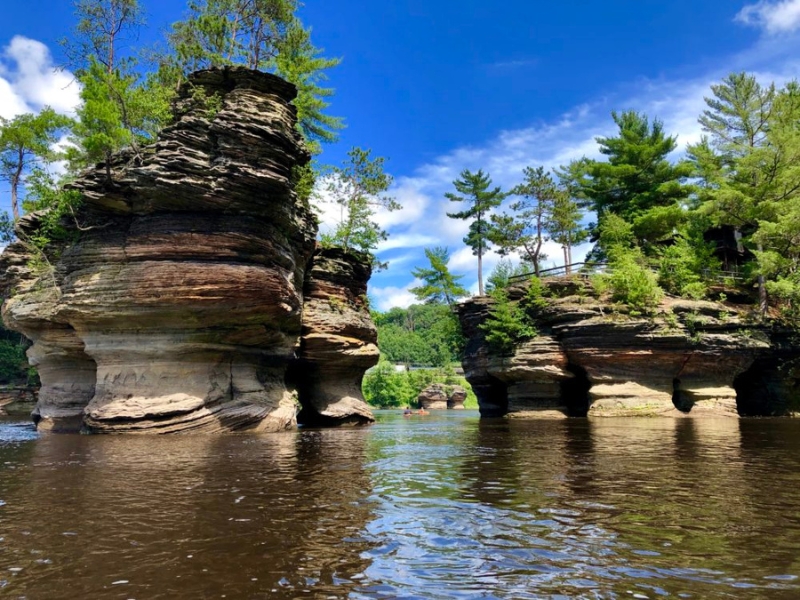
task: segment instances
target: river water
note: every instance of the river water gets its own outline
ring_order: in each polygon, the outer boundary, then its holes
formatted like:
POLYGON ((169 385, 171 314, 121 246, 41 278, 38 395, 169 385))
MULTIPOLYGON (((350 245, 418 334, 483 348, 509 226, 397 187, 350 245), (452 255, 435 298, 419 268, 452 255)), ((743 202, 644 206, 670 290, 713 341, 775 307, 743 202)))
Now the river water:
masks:
POLYGON ((26 423, 0 421, 0 597, 29 599, 320 598, 673 598, 800 599, 800 420, 630 419, 547 421, 479 420, 476 413, 450 411, 417 418, 384 411, 374 427, 342 430, 312 430, 257 436, 116 437, 65 435, 37 436, 26 423))

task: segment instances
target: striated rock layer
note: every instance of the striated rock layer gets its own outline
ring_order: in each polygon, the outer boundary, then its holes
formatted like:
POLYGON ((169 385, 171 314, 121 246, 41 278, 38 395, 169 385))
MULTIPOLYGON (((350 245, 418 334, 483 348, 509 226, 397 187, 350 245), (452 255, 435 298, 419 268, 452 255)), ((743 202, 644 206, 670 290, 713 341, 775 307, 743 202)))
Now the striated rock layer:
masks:
MULTIPOLYGON (((277 77, 239 67, 195 72, 174 106, 175 123, 162 131, 156 143, 138 152, 128 151, 84 174, 72 185, 84 198, 77 215, 63 223, 78 235, 78 242, 48 249, 53 268, 36 266, 26 243, 14 243, 0 258, 7 294, 2 314, 7 326, 21 332, 34 341, 28 358, 39 369, 42 385, 34 417, 40 430, 105 432, 274 431, 296 426, 296 394, 286 386, 286 372, 301 333, 304 295, 307 271, 315 248, 316 223, 307 203, 295 196, 292 183, 293 170, 310 160, 295 126, 294 87, 277 77), (196 89, 219 99, 219 110, 202 100, 196 89)), ((364 406, 345 401, 333 419, 371 418, 364 406)), ((17 229, 21 239, 37 225, 39 215, 25 216, 17 229)), ((374 341, 366 325, 352 335, 374 341)), ((317 361, 317 377, 331 361, 328 357, 317 361)), ((369 269, 353 277, 365 288, 369 269)), ((348 367, 360 372, 363 363, 351 362, 348 367)), ((332 390, 325 402, 335 404, 332 390)), ((309 402, 320 405, 315 395, 309 402)))
MULTIPOLYGON (((538 336, 519 345, 511 355, 498 354, 487 345, 481 326, 489 315, 494 300, 487 297, 470 299, 459 307, 459 316, 468 341, 463 362, 465 375, 478 397, 482 415, 563 418, 567 416, 696 416, 781 415, 792 414, 800 404, 800 347, 791 333, 771 325, 753 325, 731 305, 666 299, 655 318, 644 318, 619 312, 610 315, 608 306, 585 294, 572 296, 561 281, 553 281, 547 307, 540 309, 535 318, 538 336)), ((520 300, 526 291, 523 285, 510 290, 510 298, 520 300)))
POLYGON ((364 372, 378 362, 377 330, 370 316, 366 293, 371 270, 367 257, 358 257, 335 248, 317 250, 312 261, 312 267, 306 279, 303 330, 297 357, 290 369, 290 379, 296 386, 302 399, 303 408, 298 416, 300 423, 308 425, 325 425, 333 423, 359 425, 373 422, 374 418, 361 393, 361 385, 364 372))

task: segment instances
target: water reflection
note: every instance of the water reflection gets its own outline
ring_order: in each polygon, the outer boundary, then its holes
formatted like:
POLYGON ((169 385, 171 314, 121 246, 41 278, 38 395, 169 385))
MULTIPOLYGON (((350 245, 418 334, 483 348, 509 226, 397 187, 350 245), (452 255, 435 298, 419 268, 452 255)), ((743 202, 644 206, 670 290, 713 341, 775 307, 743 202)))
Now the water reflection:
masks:
POLYGON ((370 483, 364 468, 364 431, 309 431, 253 437, 190 436, 179 438, 136 438, 71 436, 46 436, 37 441, 31 461, 20 465, 28 484, 4 494, 3 541, 0 545, 0 579, 5 579, 5 593, 36 598, 64 598, 64 581, 69 583, 70 597, 95 598, 296 597, 303 593, 346 597, 367 565, 361 555, 370 546, 358 535, 370 518, 370 483), (9 567, 23 570, 7 576, 9 567))
POLYGON ((686 419, 577 419, 557 421, 479 420, 474 412, 450 413, 411 419, 384 412, 375 428, 252 436, 154 438, 58 436, 0 444, 0 595, 32 598, 298 598, 603 598, 794 599, 800 596, 800 497, 800 422, 786 420, 686 419))

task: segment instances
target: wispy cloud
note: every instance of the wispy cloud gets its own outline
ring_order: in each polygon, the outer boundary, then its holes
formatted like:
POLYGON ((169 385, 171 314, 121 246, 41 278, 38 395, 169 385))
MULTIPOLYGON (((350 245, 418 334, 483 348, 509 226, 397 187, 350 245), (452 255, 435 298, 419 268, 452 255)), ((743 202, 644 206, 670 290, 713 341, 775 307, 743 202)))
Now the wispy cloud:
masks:
POLYGON ((736 16, 736 20, 745 24, 760 28, 767 34, 771 35, 791 33, 800 29, 800 0, 780 0, 774 1, 762 0, 757 3, 745 6, 736 16))
MULTIPOLYGON (((611 110, 635 109, 662 120, 667 131, 678 136, 678 154, 683 152, 687 144, 697 142, 704 133, 696 120, 706 106, 704 96, 710 96, 710 86, 734 70, 746 70, 755 74, 763 82, 775 81, 779 85, 797 76, 800 69, 793 39, 777 44, 768 39, 731 57, 717 68, 690 78, 636 79, 604 92, 595 100, 573 108, 554 121, 535 123, 526 128, 502 131, 481 145, 456 148, 419 167, 410 175, 398 178, 393 193, 401 203, 408 202, 411 210, 394 213, 389 229, 393 242, 381 247, 382 252, 403 250, 404 262, 375 275, 371 284, 371 294, 381 310, 394 305, 405 306, 415 301, 408 291, 411 267, 426 265, 423 248, 431 245, 448 246, 451 252, 450 268, 453 272, 466 275, 463 285, 477 291, 477 260, 462 241, 467 232, 467 223, 449 218, 446 213, 459 208, 443 197, 463 169, 482 169, 490 174, 496 184, 508 189, 520 181, 524 167, 542 165, 550 169, 584 156, 600 158, 595 137, 613 134, 615 127, 610 117, 611 110)), ((544 247, 548 257, 547 266, 563 264, 561 247, 551 242, 544 247)), ((501 258, 490 251, 484 261, 484 278, 501 258)), ((573 249, 573 260, 580 262, 589 250, 589 244, 573 249)))
POLYGON ((539 59, 535 58, 524 58, 522 59, 514 59, 497 61, 489 64, 488 68, 492 70, 503 71, 517 70, 523 68, 536 67, 539 63, 539 59))

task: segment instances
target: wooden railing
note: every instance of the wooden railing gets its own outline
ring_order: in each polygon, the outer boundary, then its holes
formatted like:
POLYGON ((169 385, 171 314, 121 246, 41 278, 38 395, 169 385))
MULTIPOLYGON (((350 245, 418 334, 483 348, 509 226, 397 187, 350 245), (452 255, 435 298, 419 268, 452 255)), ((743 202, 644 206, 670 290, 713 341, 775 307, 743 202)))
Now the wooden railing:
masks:
MULTIPOLYGON (((589 275, 601 272, 607 272, 607 263, 603 262, 578 262, 568 265, 564 265, 547 269, 541 269, 538 276, 542 279, 550 277, 567 276, 578 276, 585 277, 589 275)), ((536 275, 535 271, 509 277, 509 282, 524 280, 536 275)))
MULTIPOLYGON (((602 273, 609 274, 612 270, 606 262, 578 262, 568 265, 564 265, 547 269, 540 269, 538 277, 542 279, 553 277, 575 276, 580 277, 587 277, 594 274, 602 273)), ((712 275, 710 271, 704 273, 706 279, 721 282, 727 279, 732 279, 738 281, 742 281, 746 278, 738 271, 718 271, 712 275)), ((534 272, 529 272, 509 277, 509 282, 523 281, 537 274, 534 272)), ((654 273, 658 271, 651 268, 654 273)))

